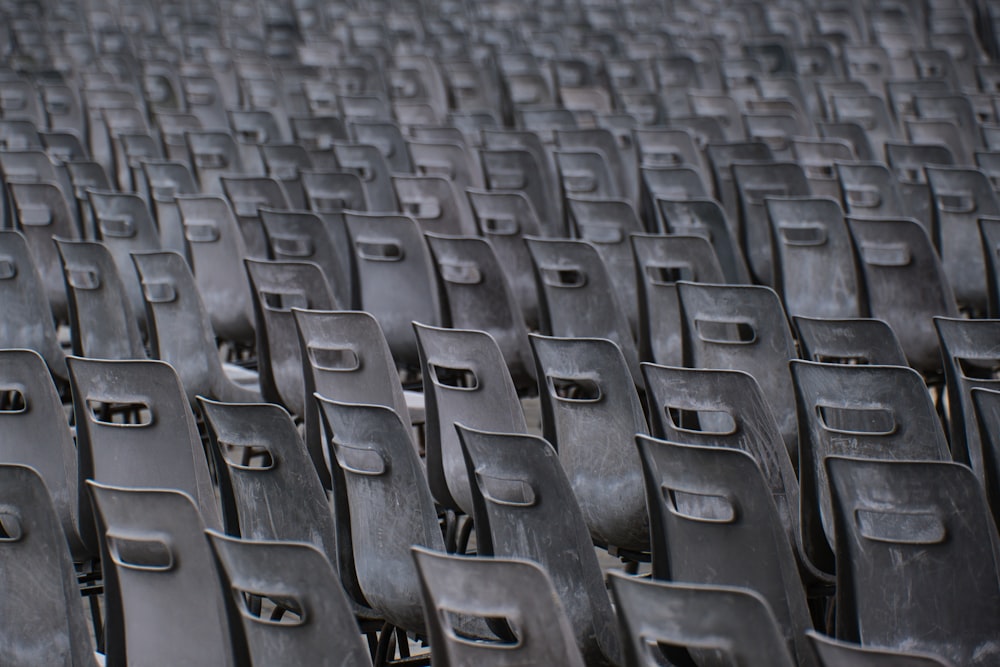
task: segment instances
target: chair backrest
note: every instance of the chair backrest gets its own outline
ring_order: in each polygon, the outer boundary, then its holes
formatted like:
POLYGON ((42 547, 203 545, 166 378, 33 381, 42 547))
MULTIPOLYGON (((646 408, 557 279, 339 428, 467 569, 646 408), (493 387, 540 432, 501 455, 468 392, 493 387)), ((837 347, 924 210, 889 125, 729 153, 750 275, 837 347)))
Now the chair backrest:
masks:
POLYGON ((481 331, 448 329, 413 323, 421 364, 426 410, 425 441, 428 479, 435 498, 446 507, 471 515, 473 510, 472 497, 455 423, 463 423, 477 428, 527 433, 527 425, 521 405, 500 348, 490 334, 481 331))
POLYGON ((759 593, 746 588, 673 583, 610 573, 609 580, 622 633, 626 662, 637 667, 653 667, 680 647, 689 647, 694 656, 709 652, 731 664, 767 664, 776 667, 791 667, 796 664, 771 609, 759 593))
POLYGON ((359 584, 365 599, 380 616, 396 626, 423 633, 425 627, 418 576, 409 550, 411 545, 424 546, 436 551, 444 551, 445 545, 425 473, 402 420, 391 408, 385 406, 338 403, 317 395, 327 432, 335 434, 328 442, 336 476, 341 475, 345 489, 351 529, 351 544, 359 584))
POLYGON ((52 182, 20 183, 15 181, 6 184, 14 216, 12 227, 18 229, 25 237, 45 286, 47 295, 57 319, 65 320, 67 312, 67 296, 62 284, 59 258, 52 241, 53 237, 80 239, 83 234, 75 216, 71 214, 68 201, 62 191, 52 182))
POLYGON ((348 307, 351 303, 353 292, 351 259, 348 255, 346 228, 342 216, 335 216, 329 213, 322 215, 306 211, 295 211, 261 208, 258 213, 266 235, 271 258, 281 261, 306 261, 316 263, 327 277, 339 303, 348 307), (333 229, 338 222, 340 229, 333 229))
POLYGON ((828 483, 823 466, 825 457, 834 455, 881 459, 914 460, 947 460, 951 458, 946 439, 929 393, 920 375, 908 367, 817 363, 793 359, 790 365, 795 387, 795 397, 800 428, 799 470, 800 474, 803 541, 808 555, 819 566, 830 571, 826 541, 833 545, 833 527, 828 483))
POLYGON ((365 189, 368 206, 367 210, 379 213, 386 213, 398 210, 398 202, 391 183, 389 166, 377 147, 366 144, 333 143, 333 148, 338 162, 343 169, 360 176, 365 189))
POLYGON ((500 347, 517 388, 534 387, 535 378, 524 320, 493 246, 485 239, 471 236, 461 237, 424 234, 434 259, 438 276, 446 300, 450 326, 457 329, 471 329, 489 332, 500 347))
POLYGON ((956 302, 938 256, 925 230, 916 221, 905 219, 888 219, 866 220, 848 217, 848 223, 858 255, 867 299, 867 311, 870 317, 884 320, 896 333, 910 365, 926 374, 939 375, 942 367, 938 341, 933 325, 932 316, 958 317, 956 302))
POLYGON ((834 318, 814 318, 795 316, 793 320, 798 336, 801 357, 808 360, 829 363, 847 363, 906 366, 907 361, 896 334, 886 322, 877 319, 859 318, 838 319, 834 318))
POLYGON ((77 454, 75 444, 59 395, 44 361, 36 351, 22 349, 0 349, 0 391, 5 397, 4 406, 0 413, 0 462, 31 466, 45 482, 57 515, 75 560, 82 561, 88 554, 81 540, 78 524, 77 454))
POLYGON ((721 283, 725 281, 718 257, 711 243, 702 236, 632 234, 631 239, 638 279, 639 316, 638 331, 640 358, 649 359, 662 364, 679 365, 683 364, 683 338, 676 282, 681 279, 696 282, 721 283))
POLYGON ((265 259, 269 256, 266 236, 260 216, 260 208, 264 207, 282 211, 289 209, 287 195, 279 182, 273 178, 262 176, 224 175, 220 179, 226 198, 230 201, 245 243, 247 257, 258 259, 265 259))
POLYGON ((376 318, 382 328, 397 365, 413 367, 418 363, 418 356, 410 322, 417 321, 436 326, 442 323, 442 307, 432 257, 418 225, 412 218, 396 214, 385 215, 345 213, 356 264, 357 304, 376 318))
POLYGON ((987 299, 985 262, 981 238, 977 224, 979 218, 1000 216, 1000 201, 985 173, 979 169, 929 166, 925 169, 932 196, 936 225, 935 244, 940 254, 942 265, 960 305, 981 313, 986 311, 987 299))
POLYGON ((621 649, 610 603, 587 528, 554 448, 542 438, 527 434, 486 432, 458 426, 475 508, 477 546, 479 554, 533 560, 548 572, 572 626, 577 645, 588 664, 601 664, 605 661, 619 662, 621 649))
POLYGON ((779 297, 772 289, 763 286, 699 284, 681 281, 677 285, 684 325, 686 358, 685 365, 689 367, 742 370, 753 376, 760 385, 775 416, 781 433, 793 462, 797 460, 797 436, 791 378, 787 370, 787 362, 797 356, 790 327, 779 297))
POLYGON ((311 262, 269 261, 246 259, 245 264, 252 290, 257 336, 257 353, 262 395, 266 401, 282 404, 294 414, 300 416, 304 415, 306 399, 303 382, 303 367, 292 308, 324 310, 336 310, 338 305, 325 275, 319 266, 311 262))
POLYGON ((0 642, 4 663, 16 667, 44 664, 78 667, 96 667, 98 663, 76 581, 76 575, 57 511, 43 479, 31 466, 14 464, 4 457, 4 464, 0 465, 0 505, 0 580, 4 593, 0 598, 0 614, 4 619, 0 632, 0 642))
POLYGON ((530 256, 524 241, 525 236, 539 235, 542 231, 537 212, 523 192, 516 191, 506 192, 466 189, 478 227, 478 234, 487 239, 494 250, 528 326, 534 329, 538 324, 538 299, 536 282, 533 274, 530 256))
POLYGON ((862 316, 863 296, 860 291, 861 282, 851 239, 840 205, 834 199, 818 198, 779 198, 765 199, 774 251, 774 283, 777 291, 781 294, 786 311, 790 316, 829 317, 849 318, 862 316))
POLYGON ((450 667, 473 664, 498 667, 512 663, 582 667, 585 663, 575 643, 572 629, 548 574, 536 563, 526 560, 456 556, 416 547, 412 550, 421 581, 428 634, 435 665, 450 667), (511 636, 489 641, 473 641, 463 636, 453 621, 455 614, 504 622, 511 636))
POLYGON ((565 236, 565 228, 560 199, 551 195, 559 190, 554 174, 550 169, 545 150, 534 136, 534 142, 538 146, 516 145, 507 133, 483 131, 488 147, 480 150, 480 157, 485 176, 486 187, 491 191, 506 192, 521 192, 526 196, 537 213, 542 230, 548 236, 565 236), (502 136, 513 143, 504 146, 492 145, 502 136))
POLYGON ((831 638, 810 630, 807 635, 822 667, 952 667, 952 663, 942 658, 924 653, 916 653, 886 648, 868 647, 831 638))
POLYGON ((793 162, 753 163, 734 162, 730 167, 737 194, 740 214, 738 228, 742 234, 740 241, 754 277, 760 283, 775 286, 774 271, 775 258, 772 248, 777 239, 772 240, 772 231, 767 210, 766 197, 803 197, 811 195, 809 183, 801 166, 793 162))
POLYGON ((773 162, 773 155, 768 145, 760 141, 744 142, 730 140, 726 143, 712 143, 705 147, 713 179, 713 190, 716 198, 723 207, 727 215, 734 224, 735 238, 742 238, 743 232, 739 222, 739 196, 731 167, 734 162, 748 163, 752 162, 767 163, 773 162))
POLYGON ((196 283, 217 335, 224 339, 246 344, 254 341, 252 290, 247 280, 242 264, 247 254, 245 243, 234 214, 227 200, 219 195, 176 196, 196 283))
POLYGON ((147 357, 136 315, 133 311, 117 266, 109 250, 101 242, 54 239, 61 259, 66 291, 68 297, 73 353, 79 356, 107 359, 141 359, 147 357))
POLYGON ((324 554, 311 544, 286 541, 279 542, 238 539, 210 531, 208 535, 215 554, 224 571, 232 604, 241 619, 251 661, 256 664, 274 664, 286 662, 321 666, 347 665, 363 667, 372 663, 335 574, 324 554), (284 619, 270 619, 248 603, 253 595, 276 601, 286 610, 284 619))
MULTIPOLYGON (((91 479, 104 484, 138 487, 175 489, 188 494, 197 502, 204 524, 217 528, 221 523, 218 505, 212 487, 208 465, 192 412, 176 372, 166 363, 153 360, 104 360, 70 357, 68 361, 77 431, 80 480, 91 479)), ((84 540, 93 539, 93 523, 85 488, 81 486, 81 529, 84 540)))
POLYGON ((568 197, 566 201, 567 209, 575 237, 590 242, 603 260, 613 287, 617 294, 632 328, 636 330, 638 318, 638 303, 635 259, 629 241, 629 235, 644 231, 631 202, 622 198, 585 199, 577 197, 568 197))
POLYGON ((1000 329, 1000 320, 971 319, 935 317, 934 322, 941 346, 949 408, 948 417, 952 454, 954 461, 968 464, 975 470, 982 470, 980 432, 976 427, 971 391, 975 387, 1000 390, 1000 384, 994 374, 994 369, 1000 361, 1000 357, 993 343, 1000 329))
POLYGON ((42 281, 23 235, 19 232, 11 230, 0 230, 0 309, 4 313, 0 320, 0 348, 18 348, 33 349, 41 355, 55 377, 64 380, 67 376, 65 356, 57 338, 55 324, 42 281))
POLYGON ((142 286, 149 326, 149 338, 153 357, 168 362, 178 373, 190 402, 194 405, 195 397, 199 395, 226 401, 241 402, 260 400, 259 392, 237 384, 227 377, 220 360, 216 338, 190 268, 182 256, 175 252, 156 252, 152 253, 133 253, 132 258, 142 286))
POLYGON ((1000 546, 982 488, 969 468, 951 462, 866 460, 829 457, 826 462, 833 503, 837 556, 837 637, 874 646, 905 646, 908 650, 926 651, 964 665, 992 661, 999 651, 995 632, 1000 614, 1000 546), (942 567, 950 573, 946 582, 934 577, 942 567))
POLYGON ((181 664, 194 665, 247 665, 246 649, 238 621, 228 613, 221 580, 199 511, 190 496, 176 489, 124 488, 90 481, 89 486, 104 534, 101 541, 106 584, 108 637, 122 641, 128 665, 181 664), (177 609, 201 609, 200 614, 178 614, 177 609))
POLYGON ((886 165, 880 162, 866 163, 839 163, 835 165, 841 188, 841 197, 845 211, 848 215, 855 216, 887 218, 897 218, 905 216, 907 212, 901 194, 898 181, 886 165))
POLYGON ((746 587, 759 593, 769 604, 777 619, 786 645, 802 664, 810 664, 803 633, 812 626, 794 552, 758 463, 745 452, 727 447, 686 445, 639 435, 635 438, 642 459, 651 527, 653 578, 704 584, 746 587))
POLYGON ((662 231, 670 235, 693 235, 702 236, 710 241, 718 257, 725 280, 720 282, 739 284, 751 282, 750 272, 738 239, 732 231, 726 213, 715 199, 704 197, 697 197, 678 199, 657 197, 655 204, 662 223, 662 231))
POLYGON ((539 286, 539 298, 544 332, 553 336, 607 338, 617 343, 622 350, 637 385, 641 383, 638 365, 638 350, 624 310, 601 256, 590 243, 584 241, 531 238, 526 240, 531 253, 539 286))
POLYGON ((143 312, 142 293, 131 262, 130 253, 161 250, 162 245, 151 212, 145 200, 137 194, 117 192, 102 192, 91 190, 87 192, 95 219, 97 239, 103 242, 113 257, 135 313, 143 312))
POLYGON ((641 469, 632 442, 635 433, 648 433, 644 412, 627 364, 617 345, 605 339, 555 338, 531 334, 531 342, 535 356, 544 436, 556 449, 592 536, 596 543, 637 553, 648 552, 648 523, 641 486, 641 469))
POLYGON ((412 216, 423 232, 458 235, 470 235, 475 233, 476 227, 469 203, 455 183, 441 176, 425 175, 393 174, 392 181, 401 211, 405 214, 412 216))

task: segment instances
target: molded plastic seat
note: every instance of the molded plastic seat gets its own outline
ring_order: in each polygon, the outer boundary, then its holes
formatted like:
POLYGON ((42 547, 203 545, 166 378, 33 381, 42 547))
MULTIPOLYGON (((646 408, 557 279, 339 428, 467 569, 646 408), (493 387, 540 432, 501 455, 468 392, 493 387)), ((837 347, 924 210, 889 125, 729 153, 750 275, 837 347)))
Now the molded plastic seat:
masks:
POLYGON ((438 502, 448 508, 472 515, 472 498, 455 424, 460 423, 479 428, 521 433, 528 432, 524 414, 500 348, 490 334, 481 331, 438 328, 415 322, 413 326, 420 358, 427 414, 426 441, 427 474, 431 490, 438 502))
POLYGON ((567 667, 583 667, 585 663, 574 641, 573 632, 549 575, 535 562, 524 560, 455 556, 415 547, 412 551, 421 580, 428 631, 434 663, 442 667, 454 667, 471 664, 499 667, 512 664, 561 665, 567 667), (472 642, 462 636, 451 620, 454 614, 488 619, 496 623, 503 621, 514 640, 472 642))
POLYGON ((673 199, 657 198, 655 203, 663 232, 672 235, 691 235, 702 236, 709 240, 715 250, 725 278, 725 282, 737 284, 746 284, 751 282, 750 272, 738 239, 733 233, 725 212, 717 201, 712 198, 697 198, 673 199))
POLYGON ((676 280, 681 279, 697 282, 719 283, 726 282, 716 252, 708 240, 700 236, 632 234, 631 241, 638 273, 639 321, 639 349, 641 358, 663 364, 679 365, 683 363, 683 340, 676 280))
POLYGON ((888 166, 895 171, 900 194, 909 216, 918 220, 929 230, 936 229, 932 208, 931 195, 924 167, 929 165, 950 166, 955 163, 952 153, 946 146, 938 144, 920 144, 891 142, 886 144, 886 158, 888 166))
POLYGON ((887 219, 869 220, 847 218, 857 252, 867 298, 867 311, 870 317, 884 320, 897 335, 910 365, 929 376, 940 376, 942 366, 937 337, 933 327, 932 316, 958 317, 958 311, 954 297, 938 256, 925 230, 916 221, 904 219, 887 219))
POLYGON ((16 667, 26 667, 42 664, 94 667, 104 664, 96 655, 80 598, 75 573, 57 512, 45 483, 39 473, 27 465, 15 465, 5 457, 0 469, 0 501, 3 505, 4 540, 0 540, 0 582, 5 593, 0 599, 0 612, 5 620, 0 630, 0 644, 3 648, 4 663, 16 667))
POLYGON ((643 464, 651 526, 653 577, 657 579, 716 585, 747 587, 761 595, 775 613, 785 644, 801 665, 812 665, 803 633, 812 626, 794 553, 759 465, 746 452, 726 447, 684 445, 639 435, 635 437, 643 464))
POLYGON ((235 216, 227 200, 220 196, 178 196, 176 200, 181 216, 195 280, 217 336, 225 340, 248 344, 254 341, 252 290, 246 278, 243 261, 247 255, 246 247, 235 216))
POLYGON ((418 225, 412 218, 395 214, 367 214, 345 213, 357 270, 356 282, 358 293, 355 301, 360 308, 371 313, 379 321, 397 365, 411 368, 420 363, 410 322, 417 321, 438 327, 443 321, 441 300, 436 280, 433 258, 418 225))
POLYGON ((304 392, 303 367, 297 333, 292 309, 336 310, 339 306, 325 275, 320 267, 312 262, 266 261, 246 259, 245 264, 252 289, 257 335, 257 354, 261 393, 266 401, 284 405, 293 415, 303 417, 307 398, 304 392))
POLYGON ((193 404, 196 396, 200 395, 233 402, 252 402, 261 400, 256 373, 220 363, 219 352, 209 318, 189 268, 181 255, 173 252, 132 254, 132 258, 142 286, 149 326, 150 342, 153 357, 170 363, 180 376, 189 400, 193 404))
POLYGON ((951 663, 942 658, 924 653, 915 653, 875 647, 865 647, 824 636, 811 630, 808 634, 811 645, 818 657, 822 667, 952 667, 951 663))
POLYGON ((299 261, 312 262, 319 266, 330 282, 338 302, 350 306, 353 292, 352 272, 348 254, 346 225, 342 216, 320 215, 306 211, 277 210, 268 208, 260 208, 259 218, 263 225, 272 258, 279 261, 299 261))
POLYGON ((833 502, 838 564, 837 637, 873 646, 905 646, 909 650, 926 651, 964 665, 992 664, 999 650, 994 630, 1000 617, 1000 565, 997 532, 989 514, 983 490, 969 468, 949 462, 860 460, 831 457, 826 462, 833 502), (933 577, 943 567, 950 573, 946 583, 933 577), (906 598, 906 606, 896 603, 906 598))
POLYGON ((711 285, 680 281, 677 285, 685 331, 686 367, 742 370, 753 376, 760 385, 774 414, 791 460, 797 462, 797 437, 792 382, 787 370, 788 361, 797 357, 791 330, 777 294, 771 289, 763 286, 711 285))
POLYGON ((533 560, 549 573, 572 628, 576 643, 588 665, 616 664, 620 662, 621 647, 610 603, 590 537, 569 482, 558 461, 556 452, 547 441, 534 435, 478 431, 458 425, 476 512, 475 519, 478 552, 482 555, 533 560))
POLYGON ((398 211, 398 202, 391 183, 389 167, 385 159, 375 146, 364 144, 335 143, 333 147, 337 160, 342 169, 359 176, 365 189, 369 211, 381 213, 398 211))
POLYGON ((305 543, 240 540, 209 531, 210 542, 225 574, 233 607, 241 619, 251 661, 258 664, 275 664, 287 661, 301 665, 365 667, 372 665, 366 646, 362 641, 354 618, 328 560, 316 547, 305 543), (248 595, 261 595, 299 613, 287 623, 274 621, 254 612, 248 604, 248 595))
POLYGON ((64 321, 67 317, 67 296, 63 286, 59 257, 52 241, 53 237, 80 239, 83 235, 75 216, 71 214, 67 200, 61 190, 54 183, 25 183, 11 182, 7 185, 15 222, 12 226, 21 232, 31 249, 35 264, 44 282, 48 300, 57 319, 64 321))
POLYGON ((781 295, 787 313, 791 316, 828 317, 850 318, 862 316, 863 297, 860 292, 860 278, 850 234, 840 206, 835 200, 815 198, 769 198, 765 200, 774 252, 773 278, 776 289, 781 295))
MULTIPOLYGON (((166 363, 153 360, 98 360, 70 356, 69 363, 77 432, 79 478, 102 483, 135 487, 176 489, 195 498, 204 522, 208 527, 219 527, 221 523, 219 508, 212 488, 209 470, 194 418, 176 372, 166 363)), ((88 510, 89 501, 81 484, 81 533, 85 541, 93 539, 93 518, 88 510)))
POLYGON ((80 563, 95 555, 87 551, 80 536, 78 501, 76 448, 59 395, 43 359, 35 351, 20 349, 0 349, 0 389, 11 394, 11 402, 0 414, 0 463, 31 466, 44 481, 57 517, 74 560, 80 563))
POLYGON ((600 255, 589 242, 532 238, 526 239, 535 267, 536 278, 539 283, 539 298, 544 332, 552 336, 606 338, 615 342, 621 348, 637 386, 641 386, 641 377, 638 367, 638 350, 619 297, 614 288, 600 255))
MULTIPOLYGON (((202 193, 208 195, 220 195, 224 192, 220 179, 223 174, 245 174, 243 162, 235 141, 228 131, 207 129, 205 130, 191 130, 184 133, 193 171, 200 184, 202 193)), ((212 125, 202 122, 206 128, 219 128, 225 125, 212 125)))
MULTIPOLYGON (((884 218, 897 218, 907 215, 907 210, 902 197, 897 179, 884 163, 836 163, 837 174, 841 185, 842 199, 847 215, 884 218)), ((925 227, 929 233, 930 228, 925 227)))
POLYGON ((412 445, 406 426, 393 409, 384 406, 338 403, 317 395, 327 432, 335 434, 328 442, 335 475, 343 481, 350 520, 351 547, 361 591, 372 608, 393 625, 423 634, 425 626, 418 575, 410 551, 411 545, 423 546, 436 551, 444 551, 445 543, 422 465, 412 445))
POLYGON ((43 284, 24 236, 19 232, 11 230, 0 230, 0 311, 4 312, 0 320, 0 349, 11 348, 24 348, 36 350, 44 359, 54 377, 64 381, 67 377, 65 354, 57 339, 56 328, 43 284))
MULTIPOLYGON (((539 144, 535 150, 531 147, 511 146, 503 148, 491 147, 480 150, 480 159, 485 176, 486 187, 492 192, 501 192, 505 193, 520 192, 527 197, 538 216, 542 231, 548 236, 565 236, 565 226, 562 214, 561 199, 552 195, 558 191, 558 186, 549 170, 544 151, 539 144)), ((484 134, 487 138, 487 146, 497 139, 490 139, 494 133, 484 134)))
POLYGON ((642 232, 643 228, 631 204, 625 199, 583 199, 567 196, 566 205, 575 237, 590 242, 601 257, 633 331, 637 330, 638 318, 638 303, 635 260, 629 241, 629 234, 642 232))
POLYGON ((466 191, 478 228, 478 234, 487 239, 494 251, 528 327, 534 329, 538 324, 538 295, 529 252, 524 241, 524 236, 538 236, 542 231, 538 217, 526 195, 520 192, 500 192, 470 189, 466 191))
POLYGON ((906 358, 895 332, 882 320, 862 318, 846 319, 824 318, 813 318, 794 316, 793 320, 798 336, 801 358, 813 361, 829 363, 848 363, 907 366, 906 358))
POLYGON ((536 359, 544 436, 555 447, 595 543, 604 547, 632 552, 632 557, 649 551, 648 522, 641 487, 641 469, 631 442, 635 433, 648 433, 642 405, 623 355, 615 344, 605 339, 555 338, 531 334, 531 343, 536 359))
POLYGON ((74 354, 93 358, 112 359, 145 359, 146 353, 139 327, 112 255, 102 243, 90 241, 74 241, 55 239, 55 244, 62 260, 65 286, 70 308, 70 331, 74 354))
POLYGON ((413 166, 410 156, 407 143, 402 134, 398 124, 390 120, 368 119, 353 119, 349 122, 348 127, 356 144, 375 146, 385 159, 391 173, 413 173, 413 166))
POLYGON ((812 562, 822 569, 832 571, 825 542, 833 543, 833 527, 828 483, 822 461, 831 455, 900 460, 950 460, 950 452, 930 395, 920 375, 908 367, 834 364, 793 360, 790 365, 794 383, 800 434, 799 468, 801 489, 800 517, 805 548, 812 562))
POLYGON ((460 195, 453 182, 440 176, 393 174, 392 183, 402 213, 413 217, 424 232, 460 235, 471 235, 475 233, 475 223, 467 199, 460 195))
POLYGON ((740 243, 755 278, 759 283, 776 286, 774 266, 776 260, 773 249, 779 240, 772 238, 772 231, 766 202, 768 197, 806 197, 811 195, 809 184, 801 167, 797 163, 779 162, 760 164, 734 162, 730 168, 738 200, 740 243))
POLYGON ((995 376, 995 369, 1000 360, 996 345, 996 338, 1000 330, 1000 320, 991 320, 935 317, 934 321, 941 348, 948 401, 948 418, 952 457, 957 462, 968 464, 975 470, 982 468, 982 461, 976 460, 981 449, 970 390, 976 387, 998 390, 1000 383, 995 376))
POLYGON ((127 659, 129 665, 150 666, 165 661, 172 664, 233 666, 247 663, 246 648, 237 620, 227 613, 222 581, 197 508, 190 496, 176 489, 125 488, 100 484, 91 480, 88 484, 105 533, 102 537, 102 560, 106 564, 105 580, 109 650, 109 658, 127 659), (178 614, 177 610, 189 605, 205 614, 178 614))
POLYGON ((246 256, 256 259, 264 259, 268 257, 268 246, 260 216, 260 208, 264 207, 284 211, 289 209, 288 198, 280 183, 274 178, 262 176, 233 176, 227 175, 220 177, 221 186, 235 213, 246 246, 246 256))
POLYGON ((938 167, 926 167, 925 169, 933 200, 937 234, 935 239, 943 267, 959 305, 978 313, 986 312, 987 306, 986 275, 981 239, 977 223, 980 217, 995 217, 1000 215, 1000 201, 986 175, 977 169, 938 167))
MULTIPOLYGON (((760 594, 746 588, 671 583, 610 573, 609 580, 623 637, 627 664, 640 666, 661 664, 662 657, 674 655, 680 647, 690 647, 695 656, 717 655, 733 664, 768 664, 777 667, 790 667, 797 664, 790 653, 773 612, 760 594)), ((682 663, 685 658, 676 657, 682 663)))
POLYGON ((802 167, 814 196, 840 199, 840 188, 834 163, 852 161, 855 157, 851 143, 841 139, 817 139, 805 137, 806 138, 793 138, 791 146, 794 158, 802 167))
POLYGON ((733 143, 711 143, 705 148, 712 172, 715 197, 723 207, 731 221, 735 223, 736 238, 742 238, 743 231, 739 223, 739 198, 731 167, 734 162, 748 162, 768 163, 773 162, 773 155, 768 145, 762 142, 737 142, 733 143))
POLYGON ((519 308, 510 289, 498 258, 487 240, 475 237, 459 237, 424 234, 435 260, 438 276, 448 307, 448 320, 452 328, 487 331, 500 347, 515 385, 521 390, 535 388, 535 373, 527 338, 528 332, 519 308))
POLYGON ((162 247, 168 250, 173 250, 187 257, 188 251, 184 227, 176 199, 177 195, 194 195, 198 193, 198 187, 186 163, 160 160, 142 160, 141 164, 147 188, 146 197, 152 207, 156 219, 162 247))

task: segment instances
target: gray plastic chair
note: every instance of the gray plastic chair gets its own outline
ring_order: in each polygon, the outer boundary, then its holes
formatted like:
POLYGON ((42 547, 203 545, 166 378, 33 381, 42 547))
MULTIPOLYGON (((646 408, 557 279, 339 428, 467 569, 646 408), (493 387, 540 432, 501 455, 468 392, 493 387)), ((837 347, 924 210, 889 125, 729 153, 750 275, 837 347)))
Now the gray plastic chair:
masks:
POLYGON ((67 377, 65 354, 57 338, 56 327, 41 278, 35 266, 29 247, 20 232, 9 230, 0 230, 0 309, 5 314, 0 319, 0 348, 23 348, 35 350, 42 356, 54 377, 64 382, 67 377))
POLYGON ((873 646, 905 646, 908 650, 925 651, 962 665, 993 664, 999 651, 995 631, 1000 614, 1000 545, 982 488, 969 468, 951 462, 863 460, 831 457, 826 460, 833 504, 838 568, 837 622, 838 638, 873 646), (943 568, 950 573, 946 582, 934 577, 943 568))
POLYGON ((710 241, 718 257, 725 280, 720 282, 739 284, 746 284, 751 282, 750 272, 737 238, 721 205, 715 199, 698 197, 681 199, 658 198, 656 200, 656 207, 662 223, 663 232, 672 235, 699 235, 710 241))
POLYGON ((910 365, 929 377, 940 377, 942 365, 937 336, 933 326, 932 316, 958 317, 958 309, 940 260, 926 232, 916 221, 905 219, 889 219, 867 220, 848 217, 848 224, 857 250, 867 298, 867 310, 870 317, 884 320, 897 335, 910 365))
POLYGON ((146 359, 146 351, 136 315, 140 316, 145 327, 145 313, 137 314, 133 312, 116 264, 109 250, 101 242, 54 239, 61 260, 66 293, 68 297, 70 330, 73 353, 79 356, 107 359, 146 359))
POLYGON ((695 282, 720 283, 725 281, 718 257, 710 241, 700 236, 668 235, 647 235, 633 234, 631 238, 638 276, 639 318, 639 344, 640 358, 662 364, 683 365, 683 336, 676 282, 681 279, 695 282))
POLYGON ((549 573, 572 628, 576 643, 588 665, 619 664, 621 649, 610 603, 590 536, 569 482, 558 461, 557 453, 547 441, 534 435, 480 431, 457 425, 475 506, 475 522, 478 553, 482 555, 533 560, 549 573))
POLYGON ((0 500, 4 508, 0 516, 0 534, 0 582, 5 593, 0 598, 0 612, 5 620, 0 629, 0 641, 4 663, 16 667, 27 667, 41 664, 92 667, 105 664, 95 653, 88 622, 84 615, 74 569, 57 512, 43 479, 31 466, 10 464, 6 458, 0 468, 0 500))
POLYGON ((426 452, 427 474, 431 490, 436 500, 448 509, 472 515, 473 511, 472 496, 457 433, 454 424, 458 422, 480 428, 525 433, 527 426, 522 408, 499 346, 487 332, 438 328, 414 322, 413 326, 420 355, 426 410, 426 452))
POLYGON ((89 479, 87 483, 99 516, 102 533, 102 560, 106 565, 105 578, 109 657, 126 659, 130 666, 172 664, 228 666, 248 664, 245 643, 238 620, 228 615, 222 581, 195 502, 185 493, 175 489, 125 488, 101 484, 89 479), (176 610, 186 608, 204 610, 202 614, 178 614, 176 610))
POLYGON ((327 667, 369 667, 371 662, 366 645, 362 641, 354 618, 328 560, 317 548, 307 543, 242 540, 208 531, 209 539, 227 580, 231 601, 241 620, 252 664, 289 663, 327 667), (292 612, 293 617, 277 620, 255 612, 249 604, 250 596, 259 596, 278 602, 281 607, 292 612))
POLYGON ((771 609, 760 594, 745 588, 674 583, 626 576, 612 572, 608 577, 614 598, 625 647, 626 664, 644 667, 659 666, 666 657, 673 657, 677 664, 687 664, 691 659, 676 655, 679 648, 688 647, 694 657, 700 657, 698 664, 765 664, 777 667, 791 667, 796 664, 771 609))
POLYGON ((179 375, 192 406, 197 395, 233 402, 255 402, 260 400, 259 381, 256 373, 228 364, 221 363, 216 338, 193 276, 183 257, 175 252, 135 253, 132 258, 142 286, 149 329, 150 345, 153 357, 170 363, 179 375))
POLYGON ((685 445, 638 435, 636 441, 642 459, 651 527, 653 576, 657 579, 715 585, 747 587, 762 595, 774 613, 786 645, 802 666, 812 664, 803 632, 813 627, 792 545, 783 526, 766 481, 757 462, 745 452, 727 447, 685 445))
POLYGON ((534 562, 524 560, 455 556, 414 546, 412 551, 421 580, 425 611, 434 666, 455 667, 472 664, 499 667, 512 664, 551 665, 582 667, 585 663, 575 643, 572 629, 548 574, 534 562), (456 614, 486 619, 496 625, 503 621, 510 636, 484 641, 472 641, 454 627, 452 619, 456 614))
POLYGON ((649 549, 649 532, 644 499, 641 490, 641 467, 631 443, 635 433, 648 433, 642 405, 621 351, 614 343, 605 339, 555 338, 531 334, 531 343, 536 359, 544 436, 555 447, 595 543, 632 559, 642 559, 649 549))

